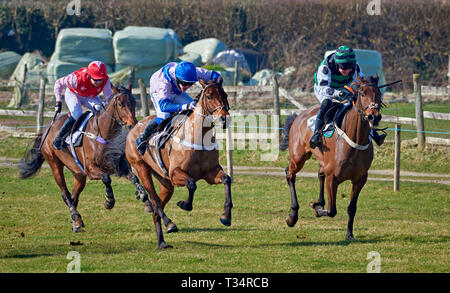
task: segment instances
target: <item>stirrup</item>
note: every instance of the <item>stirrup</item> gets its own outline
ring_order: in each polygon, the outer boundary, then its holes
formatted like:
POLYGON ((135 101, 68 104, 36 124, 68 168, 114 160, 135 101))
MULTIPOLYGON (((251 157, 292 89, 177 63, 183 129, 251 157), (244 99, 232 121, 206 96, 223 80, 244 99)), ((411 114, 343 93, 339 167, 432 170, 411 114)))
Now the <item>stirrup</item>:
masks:
POLYGON ((141 136, 139 136, 136 140, 136 144, 138 151, 141 155, 142 156, 144 155, 146 150, 148 141, 146 140, 142 140, 141 136))

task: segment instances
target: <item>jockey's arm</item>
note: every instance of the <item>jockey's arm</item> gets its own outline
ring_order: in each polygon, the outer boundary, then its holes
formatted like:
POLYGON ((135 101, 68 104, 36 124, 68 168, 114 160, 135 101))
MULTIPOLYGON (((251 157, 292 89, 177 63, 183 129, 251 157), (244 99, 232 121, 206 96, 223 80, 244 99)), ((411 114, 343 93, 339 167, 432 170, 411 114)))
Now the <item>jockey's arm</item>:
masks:
POLYGON ((197 67, 196 66, 196 70, 198 78, 204 81, 214 80, 217 81, 220 76, 220 74, 212 70, 208 70, 203 68, 197 67))
POLYGON ((67 88, 77 89, 77 78, 75 74, 72 73, 68 75, 60 78, 55 82, 54 89, 54 93, 56 100, 56 102, 60 102, 62 101, 62 97, 63 91, 67 88))
POLYGON ((179 104, 173 103, 169 98, 165 98, 161 100, 160 99, 159 104, 161 111, 170 113, 179 112, 183 109, 182 108, 183 104, 179 104))
POLYGON ((331 87, 331 70, 325 65, 321 65, 323 66, 320 66, 317 72, 317 81, 316 90, 317 94, 324 97, 331 98, 336 97, 339 93, 340 92, 331 87))

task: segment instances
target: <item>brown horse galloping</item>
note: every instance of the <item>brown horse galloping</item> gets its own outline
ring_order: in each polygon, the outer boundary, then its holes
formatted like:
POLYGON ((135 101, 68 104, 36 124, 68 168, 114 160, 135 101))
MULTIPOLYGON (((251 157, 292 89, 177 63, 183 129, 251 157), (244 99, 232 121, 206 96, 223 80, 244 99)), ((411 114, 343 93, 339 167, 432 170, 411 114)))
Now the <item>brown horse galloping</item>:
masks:
POLYGON ((286 178, 291 192, 291 211, 286 220, 288 226, 293 227, 298 219, 298 211, 299 207, 295 187, 296 173, 300 171, 307 160, 314 154, 320 166, 318 172, 320 191, 318 201, 310 204, 317 217, 324 216, 334 217, 337 213, 336 206, 336 199, 338 184, 350 179, 352 183, 350 203, 347 208, 348 213, 347 240, 353 240, 353 223, 356 212, 358 196, 366 181, 373 158, 373 146, 369 135, 371 126, 377 126, 381 116, 380 111, 382 103, 380 91, 378 87, 378 75, 364 80, 358 76, 357 96, 352 108, 346 114, 342 123, 342 133, 337 128, 335 133, 331 138, 323 137, 323 142, 320 148, 310 149, 309 140, 313 133, 307 126, 308 119, 317 114, 319 106, 306 110, 296 117, 289 117, 286 121, 286 132, 289 142, 289 166, 286 170, 286 178), (326 185, 328 200, 328 209, 324 211, 324 185, 326 185))
MULTIPOLYGON (((62 191, 62 199, 69 208, 72 220, 73 232, 80 232, 84 226, 81 216, 77 210, 79 196, 85 186, 87 176, 91 180, 102 180, 106 188, 106 195, 105 208, 112 209, 115 201, 111 184, 111 179, 109 175, 115 172, 110 162, 106 162, 103 155, 104 145, 84 135, 81 146, 75 148, 76 155, 85 171, 85 174, 76 163, 69 149, 55 150, 52 146, 53 141, 63 123, 69 115, 61 115, 54 122, 46 138, 41 147, 42 133, 36 138, 33 148, 29 150, 19 164, 20 178, 28 178, 37 172, 45 160, 49 164, 56 182, 62 191), (74 176, 74 186, 71 194, 67 188, 64 176, 64 167, 68 168, 74 176)), ((136 103, 129 89, 121 87, 118 89, 112 86, 114 94, 105 110, 90 118, 86 126, 85 132, 93 134, 107 141, 113 138, 121 129, 123 125, 130 127, 134 126, 137 122, 135 115, 135 109, 136 103)), ((138 193, 145 192, 136 177, 131 173, 127 176, 135 185, 138 193)))
MULTIPOLYGON (((185 116, 181 120, 175 119, 171 122, 175 127, 170 137, 161 149, 161 158, 165 168, 160 167, 156 158, 158 157, 157 150, 149 148, 142 157, 136 147, 135 141, 146 125, 154 116, 146 117, 135 126, 126 136, 125 149, 126 157, 131 166, 135 169, 149 195, 153 212, 153 217, 159 248, 164 249, 170 247, 164 241, 161 225, 161 217, 169 232, 175 232, 179 230, 172 221, 164 214, 163 209, 173 195, 175 186, 187 186, 189 193, 187 200, 178 202, 178 207, 191 212, 194 193, 197 189, 196 181, 203 179, 210 184, 224 183, 225 187, 225 199, 224 212, 220 219, 223 224, 227 226, 231 225, 231 211, 232 207, 231 190, 231 179, 223 170, 219 163, 219 156, 214 134, 214 120, 219 122, 225 129, 229 107, 226 94, 223 90, 220 79, 218 83, 211 82, 207 83, 200 81, 203 88, 201 92, 195 109, 185 116), (159 193, 157 196, 151 175, 156 177, 159 187, 159 193)), ((108 147, 113 147, 115 143, 108 147)))

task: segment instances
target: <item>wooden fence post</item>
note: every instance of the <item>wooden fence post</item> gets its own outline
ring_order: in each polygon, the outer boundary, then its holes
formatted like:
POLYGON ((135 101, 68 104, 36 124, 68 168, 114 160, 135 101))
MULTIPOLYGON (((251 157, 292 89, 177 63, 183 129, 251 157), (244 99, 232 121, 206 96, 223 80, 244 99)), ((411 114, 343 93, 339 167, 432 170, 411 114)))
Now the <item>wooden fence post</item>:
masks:
MULTIPOLYGON (((233 183, 233 158, 232 153, 234 145, 234 143, 232 135, 231 125, 231 121, 230 119, 230 124, 226 129, 226 150, 227 168, 227 172, 233 183)), ((237 86, 238 75, 238 71, 239 65, 238 61, 235 61, 235 71, 233 85, 237 86)), ((234 96, 234 101, 236 104, 237 91, 234 96)))
POLYGON ((395 192, 399 191, 400 175, 400 157, 401 151, 400 153, 401 141, 401 135, 400 137, 401 129, 401 125, 400 123, 396 123, 395 128, 395 148, 394 169, 394 190, 395 192))
POLYGON ((413 77, 414 86, 415 104, 416 124, 418 143, 418 149, 422 151, 425 147, 425 142, 424 123, 423 112, 422 103, 421 86, 420 81, 419 74, 414 74, 413 77))
POLYGON ((46 82, 45 78, 41 73, 40 75, 40 79, 39 96, 39 100, 37 116, 37 123, 36 132, 38 135, 41 131, 41 127, 43 124, 44 108, 45 96, 45 92, 46 82))
POLYGON ((28 64, 24 64, 24 70, 22 80, 22 93, 20 97, 19 106, 20 107, 21 107, 25 104, 26 86, 27 70, 28 70, 27 65, 28 64))
POLYGON ((149 109, 147 97, 147 93, 145 84, 142 79, 143 78, 139 78, 138 81, 140 90, 141 106, 143 112, 143 116, 145 117, 149 115, 149 109))
POLYGON ((272 126, 273 129, 274 127, 275 137, 277 137, 279 142, 280 134, 280 113, 279 96, 279 92, 278 81, 275 73, 273 76, 273 115, 275 115, 274 120, 272 121, 276 122, 272 126))

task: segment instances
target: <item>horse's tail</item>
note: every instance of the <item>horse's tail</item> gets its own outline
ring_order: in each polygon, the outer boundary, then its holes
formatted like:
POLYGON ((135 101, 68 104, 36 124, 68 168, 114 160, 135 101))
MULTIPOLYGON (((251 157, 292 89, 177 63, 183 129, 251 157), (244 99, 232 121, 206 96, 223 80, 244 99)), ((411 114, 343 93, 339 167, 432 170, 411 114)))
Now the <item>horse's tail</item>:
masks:
POLYGON ((45 159, 42 154, 40 148, 39 148, 43 134, 42 133, 37 136, 34 142, 33 147, 27 151, 23 159, 22 158, 18 165, 19 171, 19 177, 23 179, 28 178, 35 174, 41 167, 45 159))
POLYGON ((284 135, 282 143, 280 145, 280 149, 284 151, 285 150, 289 147, 289 135, 290 129, 293 123, 297 116, 297 114, 293 114, 293 115, 288 116, 285 121, 284 130, 284 135))
POLYGON ((110 168, 120 177, 124 177, 128 176, 131 170, 131 167, 129 163, 126 158, 125 152, 126 140, 128 134, 128 130, 124 130, 116 136, 105 145, 102 155, 103 162, 110 168))

